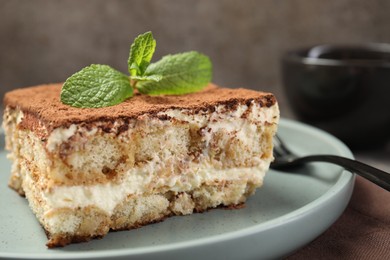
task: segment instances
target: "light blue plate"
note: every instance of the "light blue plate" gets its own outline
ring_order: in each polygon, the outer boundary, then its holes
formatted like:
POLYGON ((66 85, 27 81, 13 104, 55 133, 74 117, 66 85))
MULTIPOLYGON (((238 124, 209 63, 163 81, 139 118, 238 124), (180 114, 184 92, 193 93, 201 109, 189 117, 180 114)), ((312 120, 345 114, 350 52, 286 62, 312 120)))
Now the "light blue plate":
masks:
MULTIPOLYGON (((266 176, 264 186, 252 197, 248 200, 245 208, 238 210, 217 209, 201 214, 170 218, 161 223, 154 224, 130 231, 112 232, 102 239, 55 249, 47 249, 45 245, 47 240, 44 232, 31 212, 25 199, 7 187, 10 168, 5 151, 0 151, 0 178, 0 258, 45 259, 49 258, 64 259, 215 259, 265 259, 282 257, 310 242, 328 228, 341 214, 349 201, 353 189, 354 175, 336 166, 322 163, 311 164, 293 173, 287 173, 270 170, 266 176)), ((339 155, 352 158, 352 154, 348 148, 338 140, 324 132, 300 123, 288 120, 281 120, 278 133, 287 142, 291 149, 300 154, 325 153, 339 155)))

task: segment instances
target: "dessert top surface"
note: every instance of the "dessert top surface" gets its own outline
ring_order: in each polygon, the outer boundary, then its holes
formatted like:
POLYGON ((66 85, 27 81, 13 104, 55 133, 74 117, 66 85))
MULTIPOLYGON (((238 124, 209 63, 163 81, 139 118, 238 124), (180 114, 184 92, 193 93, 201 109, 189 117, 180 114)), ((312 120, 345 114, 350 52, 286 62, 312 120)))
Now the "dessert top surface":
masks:
POLYGON ((213 84, 209 84, 205 89, 199 92, 185 95, 173 96, 150 96, 138 94, 115 106, 100 108, 76 108, 63 104, 60 100, 60 95, 62 84, 58 83, 19 89, 9 92, 5 96, 4 101, 4 105, 14 108, 18 107, 22 111, 40 119, 41 122, 48 124, 53 128, 74 123, 87 122, 91 122, 101 120, 114 120, 118 118, 135 118, 143 114, 156 114, 161 111, 169 109, 189 109, 195 112, 197 111, 210 109, 216 105, 223 104, 233 107, 244 102, 255 100, 263 106, 269 107, 276 103, 275 97, 270 93, 258 92, 253 90, 220 88, 213 84))

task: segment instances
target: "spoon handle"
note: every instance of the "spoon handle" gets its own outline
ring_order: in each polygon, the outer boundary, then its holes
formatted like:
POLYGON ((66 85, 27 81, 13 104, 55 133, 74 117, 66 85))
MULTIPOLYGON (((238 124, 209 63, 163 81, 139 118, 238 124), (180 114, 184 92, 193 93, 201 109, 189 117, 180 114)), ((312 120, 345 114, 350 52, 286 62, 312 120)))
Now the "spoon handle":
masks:
POLYGON ((357 174, 385 189, 390 192, 390 173, 381 170, 358 161, 351 159, 343 157, 332 155, 314 155, 302 157, 297 159, 296 163, 311 162, 327 162, 336 164, 343 167, 349 171, 357 174))

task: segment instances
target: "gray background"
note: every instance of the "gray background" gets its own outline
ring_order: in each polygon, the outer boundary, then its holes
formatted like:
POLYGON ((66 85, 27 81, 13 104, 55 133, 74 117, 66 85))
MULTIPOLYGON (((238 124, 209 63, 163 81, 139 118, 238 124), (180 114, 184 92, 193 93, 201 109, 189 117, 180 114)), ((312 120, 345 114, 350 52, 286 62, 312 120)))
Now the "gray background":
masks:
POLYGON ((156 60, 165 54, 191 50, 197 50, 210 56, 214 65, 214 82, 227 87, 244 87, 275 92, 279 98, 283 117, 294 117, 285 101, 281 86, 279 64, 281 55, 287 50, 298 47, 324 43, 390 42, 390 0, 334 0, 320 1, 298 0, 243 0, 239 1, 229 0, 210 1, 206 0, 85 0, 81 1, 63 0, 0 0, 0 98, 2 99, 5 92, 11 89, 51 82, 62 82, 69 76, 83 67, 92 63, 108 64, 126 73, 129 44, 138 34, 151 30, 157 40, 156 60))

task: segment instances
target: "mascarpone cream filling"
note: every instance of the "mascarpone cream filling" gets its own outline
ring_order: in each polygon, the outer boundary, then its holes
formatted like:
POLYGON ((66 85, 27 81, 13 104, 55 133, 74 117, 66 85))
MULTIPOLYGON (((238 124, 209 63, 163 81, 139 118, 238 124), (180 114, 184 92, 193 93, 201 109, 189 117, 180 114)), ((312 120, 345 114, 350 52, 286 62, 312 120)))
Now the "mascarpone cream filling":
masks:
MULTIPOLYGON (((69 208, 86 207, 92 205, 98 207, 110 215, 114 212, 115 207, 125 199, 129 195, 139 195, 150 192, 150 186, 152 185, 163 192, 169 191, 180 192, 190 191, 199 187, 204 183, 213 183, 216 181, 228 181, 230 180, 249 181, 259 186, 261 185, 269 163, 265 162, 256 167, 246 168, 233 168, 221 170, 206 168, 205 165, 201 166, 192 166, 197 168, 196 172, 173 176, 169 178, 161 178, 155 183, 153 176, 144 168, 132 169, 126 175, 125 179, 119 184, 114 184, 110 183, 86 186, 60 186, 55 188, 50 192, 46 192, 42 193, 42 198, 45 202, 45 207, 49 210, 44 214, 48 214, 52 210, 59 208, 69 208)), ((150 164, 148 168, 153 168, 150 164)))

